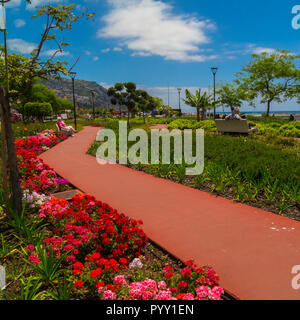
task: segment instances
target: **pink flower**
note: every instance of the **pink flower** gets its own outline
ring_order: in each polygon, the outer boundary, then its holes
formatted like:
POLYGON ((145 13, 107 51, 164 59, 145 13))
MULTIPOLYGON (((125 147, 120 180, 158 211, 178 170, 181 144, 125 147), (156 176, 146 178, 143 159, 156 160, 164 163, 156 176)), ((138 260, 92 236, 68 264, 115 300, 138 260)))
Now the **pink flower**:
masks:
POLYGON ((165 281, 159 281, 158 284, 158 288, 161 289, 166 289, 167 287, 167 285, 165 281))
POLYGON ((211 293, 211 289, 207 286, 200 286, 200 287, 196 289, 197 295, 197 299, 200 300, 206 300, 210 293, 211 293))
POLYGON ((146 291, 148 289, 155 291, 153 292, 157 292, 158 291, 156 282, 154 280, 150 279, 146 279, 143 283, 145 287, 146 291))
POLYGON ((134 298, 135 300, 140 299, 141 296, 143 292, 143 290, 139 288, 133 288, 135 289, 131 289, 129 293, 129 294, 133 300, 134 298))
POLYGON ((110 290, 105 290, 107 291, 104 291, 103 295, 103 299, 106 300, 112 300, 116 299, 116 294, 114 293, 110 290))
POLYGON ((142 300, 148 300, 152 299, 151 300, 155 297, 155 293, 150 291, 144 291, 142 294, 142 300))
POLYGON ((171 300, 171 296, 169 291, 160 291, 156 297, 157 300, 171 300))
POLYGON ((40 263, 41 262, 37 257, 36 255, 31 255, 28 259, 29 262, 30 260, 32 264, 35 265, 40 263))
POLYGON ((30 252, 34 250, 34 246, 33 245, 29 245, 26 249, 29 253, 30 252))
POLYGON ((71 255, 70 255, 65 259, 70 262, 74 262, 75 260, 75 256, 71 255))
POLYGON ((66 252, 74 250, 73 249, 72 245, 67 245, 64 247, 64 251, 66 252))
POLYGON ((209 292, 208 298, 212 300, 221 300, 221 294, 224 294, 224 292, 223 288, 219 287, 220 286, 215 286, 212 290, 211 288, 210 294, 209 292))
POLYGON ((191 293, 187 293, 184 297, 183 300, 195 300, 194 297, 195 296, 191 293))
POLYGON ((119 275, 114 278, 114 283, 118 285, 128 286, 127 282, 124 276, 123 275, 119 275))

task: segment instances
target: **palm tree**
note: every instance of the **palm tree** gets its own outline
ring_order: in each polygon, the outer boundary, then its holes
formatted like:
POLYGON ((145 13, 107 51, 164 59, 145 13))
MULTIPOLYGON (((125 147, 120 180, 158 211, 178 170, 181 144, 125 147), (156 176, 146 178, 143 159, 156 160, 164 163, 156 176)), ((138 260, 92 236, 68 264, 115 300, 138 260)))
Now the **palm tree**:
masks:
POLYGON ((213 107, 212 102, 212 96, 206 93, 205 91, 201 96, 201 89, 197 90, 196 91, 195 95, 193 95, 186 89, 185 93, 187 98, 182 100, 188 105, 197 109, 197 119, 198 123, 200 120, 200 110, 201 112, 201 119, 205 121, 206 111, 212 108, 213 107))

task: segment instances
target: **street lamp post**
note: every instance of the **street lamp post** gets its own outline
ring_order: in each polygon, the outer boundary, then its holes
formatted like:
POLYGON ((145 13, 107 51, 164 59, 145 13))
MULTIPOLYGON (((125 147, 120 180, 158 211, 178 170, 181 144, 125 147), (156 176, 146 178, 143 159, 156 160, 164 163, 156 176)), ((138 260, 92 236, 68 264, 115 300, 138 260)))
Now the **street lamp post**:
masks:
POLYGON ((179 109, 180 117, 182 113, 181 110, 181 92, 182 88, 177 88, 179 96, 179 109))
POLYGON ((72 80, 73 97, 73 105, 74 117, 74 121, 75 129, 77 132, 77 118, 76 109, 75 92, 75 82, 76 72, 70 72, 70 76, 72 80))
POLYGON ((213 74, 214 82, 214 120, 216 117, 216 74, 218 70, 218 68, 216 67, 212 67, 211 70, 213 74))

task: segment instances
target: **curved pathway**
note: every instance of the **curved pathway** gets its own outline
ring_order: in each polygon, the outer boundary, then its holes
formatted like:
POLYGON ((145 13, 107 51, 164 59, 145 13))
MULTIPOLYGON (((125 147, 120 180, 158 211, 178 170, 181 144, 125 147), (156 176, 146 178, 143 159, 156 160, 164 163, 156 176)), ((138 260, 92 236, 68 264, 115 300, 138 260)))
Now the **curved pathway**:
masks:
POLYGON ((300 223, 256 208, 241 204, 194 189, 118 165, 99 165, 94 157, 86 154, 87 150, 94 141, 99 128, 91 127, 85 127, 82 131, 41 155, 42 159, 60 175, 67 179, 79 189, 96 197, 129 216, 144 221, 144 229, 148 236, 168 251, 182 260, 193 258, 198 265, 211 265, 220 276, 222 286, 230 293, 241 299, 300 299, 300 290, 294 290, 291 285, 294 276, 291 272, 294 265, 300 265, 300 223))

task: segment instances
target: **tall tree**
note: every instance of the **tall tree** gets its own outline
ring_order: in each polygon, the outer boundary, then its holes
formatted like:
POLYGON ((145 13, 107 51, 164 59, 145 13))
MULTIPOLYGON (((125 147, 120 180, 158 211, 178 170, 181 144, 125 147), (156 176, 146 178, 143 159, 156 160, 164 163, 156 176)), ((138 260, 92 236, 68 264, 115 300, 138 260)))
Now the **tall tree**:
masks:
POLYGON ((126 83, 117 83, 112 87, 108 89, 107 93, 109 97, 112 97, 111 102, 114 105, 119 105, 120 107, 125 106, 127 110, 128 118, 128 127, 130 127, 130 114, 135 111, 136 105, 136 103, 138 103, 140 98, 137 91, 136 84, 132 82, 128 82, 126 83))
POLYGON ((236 82, 247 94, 249 101, 253 104, 254 99, 259 98, 261 103, 267 103, 267 116, 269 116, 272 102, 277 102, 281 103, 286 101, 296 95, 299 90, 299 76, 300 70, 296 67, 296 62, 300 57, 285 50, 276 50, 275 52, 271 53, 252 54, 252 60, 247 65, 243 67, 242 71, 236 74, 237 77, 236 82))
MULTIPOLYGON (((46 79, 49 77, 54 77, 59 78, 60 73, 67 75, 68 71, 66 67, 68 63, 64 62, 56 61, 57 54, 62 52, 64 47, 68 45, 63 38, 60 42, 56 34, 57 30, 62 31, 72 29, 73 24, 77 22, 80 18, 84 16, 88 19, 92 18, 94 14, 90 14, 86 11, 79 15, 74 14, 75 4, 63 5, 52 6, 48 5, 38 7, 36 15, 32 18, 45 18, 44 28, 42 33, 40 42, 29 58, 25 58, 18 63, 16 68, 12 67, 8 62, 8 68, 7 73, 1 70, 0 87, 0 99, 2 122, 2 128, 5 132, 8 162, 10 173, 10 178, 12 193, 12 200, 14 209, 20 214, 22 213, 22 194, 19 181, 19 174, 17 164, 17 160, 14 142, 14 136, 11 122, 10 105, 11 100, 17 100, 22 96, 26 94, 30 89, 35 78, 46 79), (50 41, 55 42, 57 46, 50 58, 43 61, 41 53, 45 43, 50 41), (15 86, 12 91, 8 91, 8 85, 13 79, 15 86)), ((3 54, 1 58, 3 61, 3 54)))
POLYGON ((217 102, 218 105, 222 105, 228 107, 232 108, 230 109, 232 110, 236 107, 241 107, 244 99, 245 100, 246 99, 246 95, 244 91, 239 87, 235 87, 232 85, 227 83, 220 86, 216 93, 217 93, 218 97, 217 102))
POLYGON ((195 95, 192 95, 189 90, 186 89, 185 93, 186 97, 187 98, 182 100, 188 105, 197 109, 197 120, 199 123, 200 119, 200 110, 201 112, 201 119, 205 121, 206 112, 207 110, 212 108, 212 96, 205 92, 201 95, 201 89, 197 90, 196 91, 195 95))

